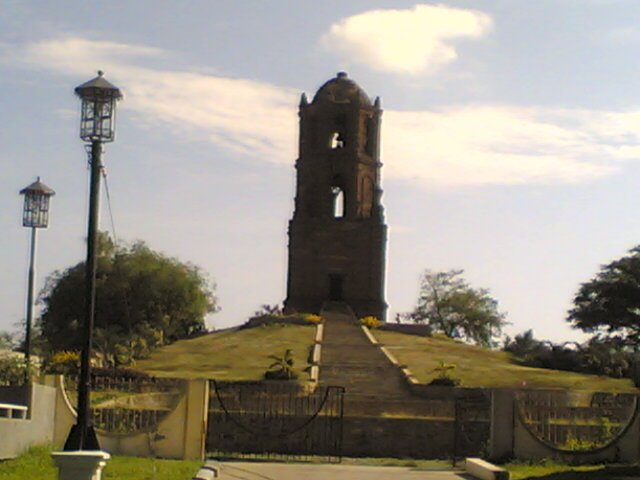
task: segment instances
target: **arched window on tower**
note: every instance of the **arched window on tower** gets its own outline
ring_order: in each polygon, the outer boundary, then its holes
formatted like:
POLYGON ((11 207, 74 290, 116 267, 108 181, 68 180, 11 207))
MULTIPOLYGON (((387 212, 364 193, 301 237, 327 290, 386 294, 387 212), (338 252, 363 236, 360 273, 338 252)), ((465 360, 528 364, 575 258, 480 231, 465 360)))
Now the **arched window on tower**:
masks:
POLYGON ((339 114, 334 120, 333 125, 335 130, 330 134, 329 141, 329 146, 332 150, 341 149, 346 146, 347 119, 344 114, 339 114))
POLYGON ((343 218, 345 213, 345 200, 344 191, 338 186, 331 186, 332 200, 332 214, 333 218, 343 218))
POLYGON ((345 144, 344 137, 342 133, 338 132, 335 132, 331 134, 330 141, 330 148, 333 150, 340 149, 344 148, 345 144))

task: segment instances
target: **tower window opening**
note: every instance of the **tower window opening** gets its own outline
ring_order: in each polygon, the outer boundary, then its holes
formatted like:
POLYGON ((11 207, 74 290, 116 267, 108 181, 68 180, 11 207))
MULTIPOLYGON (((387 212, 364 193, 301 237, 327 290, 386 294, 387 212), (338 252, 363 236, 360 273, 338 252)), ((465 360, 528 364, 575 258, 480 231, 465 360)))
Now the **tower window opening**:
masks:
POLYGON ((331 135, 330 140, 330 148, 333 150, 340 149, 344 148, 345 144, 345 142, 343 134, 339 132, 335 132, 331 135))
POLYGON ((344 191, 340 187, 335 186, 331 187, 332 199, 332 210, 333 218, 343 218, 345 210, 344 191))

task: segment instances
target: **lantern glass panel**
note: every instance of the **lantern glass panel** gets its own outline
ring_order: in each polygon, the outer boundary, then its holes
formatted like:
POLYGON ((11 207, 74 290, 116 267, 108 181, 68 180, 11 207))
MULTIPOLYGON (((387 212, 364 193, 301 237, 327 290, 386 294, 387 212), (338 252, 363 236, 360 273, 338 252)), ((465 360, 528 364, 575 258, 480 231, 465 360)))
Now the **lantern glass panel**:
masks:
POLYGON ((30 192, 25 195, 25 199, 23 213, 23 226, 35 228, 47 228, 48 224, 50 195, 39 193, 30 192))
POLYGON ((91 98, 83 99, 82 104, 81 120, 80 137, 86 141, 99 140, 105 142, 110 142, 114 140, 115 112, 114 106, 115 98, 97 96, 91 98))

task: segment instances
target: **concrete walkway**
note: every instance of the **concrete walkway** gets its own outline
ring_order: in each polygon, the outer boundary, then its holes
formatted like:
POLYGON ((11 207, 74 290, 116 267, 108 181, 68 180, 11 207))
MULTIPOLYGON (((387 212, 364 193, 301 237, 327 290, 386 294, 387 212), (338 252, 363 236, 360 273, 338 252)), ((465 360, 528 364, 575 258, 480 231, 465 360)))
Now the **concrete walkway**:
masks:
POLYGON ((220 462, 220 479, 259 480, 396 480, 450 480, 473 479, 471 477, 459 472, 437 471, 415 468, 375 466, 334 465, 318 464, 296 464, 252 462, 220 462))

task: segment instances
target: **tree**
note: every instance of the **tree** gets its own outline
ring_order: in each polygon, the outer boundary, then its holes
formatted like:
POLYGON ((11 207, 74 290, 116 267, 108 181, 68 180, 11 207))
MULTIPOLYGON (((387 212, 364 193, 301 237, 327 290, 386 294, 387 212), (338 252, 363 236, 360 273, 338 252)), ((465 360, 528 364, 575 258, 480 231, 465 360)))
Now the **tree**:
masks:
POLYGON ((451 338, 459 338, 485 346, 491 346, 494 338, 500 335, 503 327, 506 323, 505 314, 498 311, 498 302, 490 296, 487 289, 471 287, 462 277, 463 270, 451 270, 444 272, 435 272, 428 269, 423 272, 418 301, 415 309, 405 316, 417 323, 426 323, 431 326, 434 332, 439 332, 451 338))
POLYGON ((0 331, 0 350, 11 350, 15 347, 15 342, 14 335, 6 331, 0 331))
POLYGON ((598 337, 613 340, 618 340, 637 349, 640 345, 640 244, 621 258, 603 266, 593 279, 580 285, 579 289, 573 300, 573 308, 569 311, 567 320, 574 327, 598 337))
MULTIPOLYGON (((132 359, 144 357, 154 348, 205 331, 204 316, 217 310, 217 301, 213 292, 214 286, 197 267, 153 251, 142 242, 138 242, 128 247, 116 247, 106 234, 101 234, 98 243, 98 264, 96 278, 96 310, 94 332, 96 350, 108 365, 128 364, 132 359)), ((84 301, 85 263, 81 262, 61 272, 57 271, 48 277, 40 298, 45 307, 37 327, 53 351, 81 349, 84 312, 84 301)))

